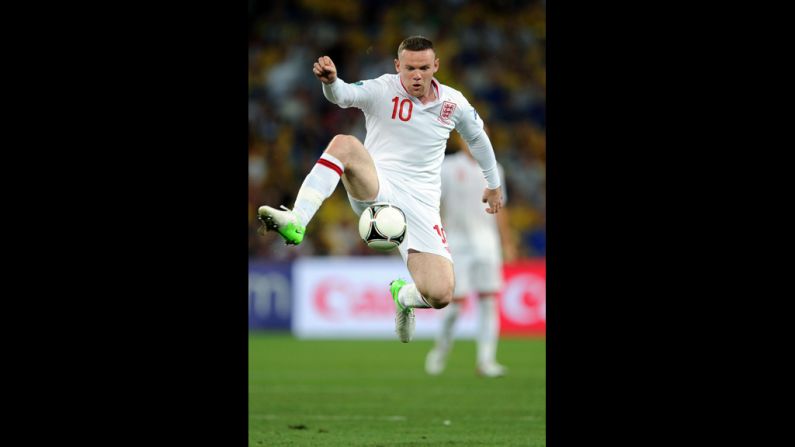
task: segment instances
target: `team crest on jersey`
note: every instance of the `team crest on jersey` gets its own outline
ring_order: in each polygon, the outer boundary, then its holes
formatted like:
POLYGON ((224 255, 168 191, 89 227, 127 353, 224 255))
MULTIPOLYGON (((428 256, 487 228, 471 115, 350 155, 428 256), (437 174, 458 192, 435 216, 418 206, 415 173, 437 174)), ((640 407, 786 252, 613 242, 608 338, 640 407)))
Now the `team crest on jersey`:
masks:
POLYGON ((444 101, 441 108, 439 120, 445 123, 449 123, 449 120, 457 106, 456 104, 448 101, 444 101))

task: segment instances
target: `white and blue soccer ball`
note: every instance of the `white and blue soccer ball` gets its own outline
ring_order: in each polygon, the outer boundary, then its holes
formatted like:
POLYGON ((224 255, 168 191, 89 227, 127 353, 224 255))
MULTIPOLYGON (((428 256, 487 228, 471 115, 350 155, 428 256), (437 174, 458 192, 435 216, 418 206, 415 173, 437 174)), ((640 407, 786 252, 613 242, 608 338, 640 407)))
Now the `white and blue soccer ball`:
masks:
POLYGON ((407 227, 405 215, 401 209, 387 202, 379 202, 370 206, 362 212, 359 221, 359 234, 368 246, 376 250, 385 251, 393 249, 399 246, 405 238, 407 227))

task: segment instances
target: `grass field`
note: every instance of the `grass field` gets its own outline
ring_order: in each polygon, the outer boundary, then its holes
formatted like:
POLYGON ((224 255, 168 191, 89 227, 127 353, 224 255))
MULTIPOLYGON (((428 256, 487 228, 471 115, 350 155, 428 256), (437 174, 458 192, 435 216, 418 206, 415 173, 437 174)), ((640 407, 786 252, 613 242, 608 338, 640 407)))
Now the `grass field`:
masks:
POLYGON ((396 341, 297 340, 286 334, 252 333, 249 342, 249 446, 260 446, 544 446, 546 442, 546 408, 545 339, 501 339, 497 359, 510 369, 508 377, 487 379, 476 376, 474 370, 475 341, 457 340, 446 371, 439 377, 427 376, 423 369, 425 355, 432 345, 431 340, 420 340, 405 344, 396 341))

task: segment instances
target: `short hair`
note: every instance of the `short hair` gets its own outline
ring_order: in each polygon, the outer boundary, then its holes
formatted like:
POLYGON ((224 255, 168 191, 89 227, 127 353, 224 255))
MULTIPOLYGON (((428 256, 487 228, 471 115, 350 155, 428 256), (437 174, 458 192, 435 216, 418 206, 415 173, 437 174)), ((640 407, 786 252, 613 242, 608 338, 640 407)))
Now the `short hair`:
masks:
POLYGON ((398 57, 403 50, 416 51, 422 51, 428 49, 435 51, 433 47, 433 43, 428 39, 422 36, 411 36, 402 41, 398 49, 397 53, 398 57))

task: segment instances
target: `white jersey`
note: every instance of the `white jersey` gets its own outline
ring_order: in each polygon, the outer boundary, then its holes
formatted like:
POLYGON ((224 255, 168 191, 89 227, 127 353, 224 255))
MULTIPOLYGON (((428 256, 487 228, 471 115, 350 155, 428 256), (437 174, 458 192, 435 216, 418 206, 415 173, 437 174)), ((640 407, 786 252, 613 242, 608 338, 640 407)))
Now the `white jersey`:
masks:
POLYGON ((409 94, 403 86, 398 74, 385 74, 378 78, 348 84, 338 77, 331 85, 323 84, 324 95, 332 102, 344 108, 353 106, 362 110, 366 120, 366 136, 364 145, 374 160, 379 172, 388 177, 394 188, 429 206, 439 209, 440 197, 440 171, 448 138, 454 128, 470 146, 482 169, 481 178, 486 174, 493 189, 500 185, 496 169, 496 160, 488 137, 483 130, 483 122, 470 104, 460 92, 433 79, 431 88, 435 89, 437 100, 423 105, 419 99, 409 94))
MULTIPOLYGON (((496 261, 501 260, 501 245, 496 216, 485 211, 488 205, 482 202, 483 192, 487 185, 477 163, 462 151, 446 156, 441 170, 442 193, 441 214, 449 245, 453 255, 457 257, 463 254, 479 259, 490 259, 496 261)), ((505 179, 502 165, 497 165, 500 178, 505 179)), ((508 201, 503 180, 503 202, 508 201)))

